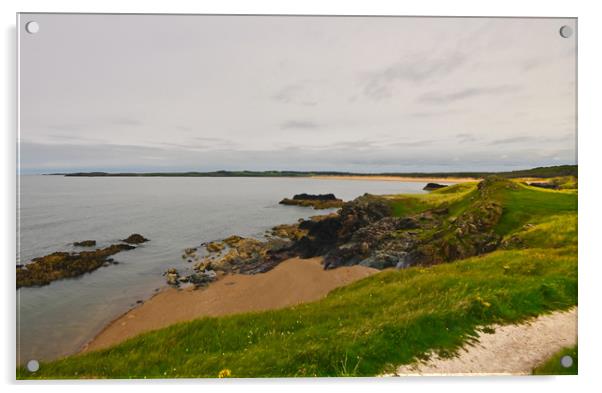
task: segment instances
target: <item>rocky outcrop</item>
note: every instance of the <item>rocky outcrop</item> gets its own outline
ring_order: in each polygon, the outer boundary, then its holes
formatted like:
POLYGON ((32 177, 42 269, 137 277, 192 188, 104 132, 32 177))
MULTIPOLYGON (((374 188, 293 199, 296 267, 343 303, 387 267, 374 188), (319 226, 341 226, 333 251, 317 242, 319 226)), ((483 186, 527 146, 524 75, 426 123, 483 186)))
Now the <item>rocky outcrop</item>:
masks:
POLYGON ((77 247, 92 247, 96 246, 96 241, 94 240, 85 240, 78 242, 74 242, 73 245, 77 247))
POLYGON ((214 270, 226 273, 254 274, 264 272, 270 270, 283 260, 293 256, 289 249, 293 243, 292 241, 278 238, 271 238, 264 241, 252 238, 235 237, 231 237, 222 241, 228 246, 219 252, 215 252, 211 253, 197 264, 195 266, 196 271, 214 270))
POLYGON ((315 209, 320 209, 337 208, 343 206, 343 200, 336 198, 334 194, 304 194, 300 194, 294 195, 292 199, 285 198, 278 203, 285 205, 294 205, 299 206, 312 207, 315 209))
POLYGON ((307 257, 324 254, 325 260, 324 264, 327 269, 345 265, 359 264, 380 269, 391 267, 403 268, 416 265, 426 266, 447 262, 493 251, 499 246, 501 239, 494 230, 502 214, 502 205, 495 197, 497 188, 516 188, 516 184, 506 180, 490 179, 479 183, 477 195, 472 198, 473 202, 456 217, 450 217, 448 209, 445 205, 417 214, 405 217, 392 217, 387 201, 381 198, 369 196, 361 197, 344 205, 338 216, 318 223, 301 223, 299 227, 308 229, 308 235, 297 242, 295 246, 300 255, 307 257))
POLYGON ((163 274, 165 275, 167 284, 173 287, 178 287, 182 284, 186 284, 188 283, 192 285, 196 288, 203 287, 216 280, 217 274, 212 270, 205 270, 201 272, 197 272, 187 275, 180 275, 177 269, 171 268, 163 274))
POLYGON ((392 214, 392 209, 389 203, 383 198, 368 194, 364 195, 344 204, 337 214, 321 220, 306 220, 299 224, 299 227, 308 231, 308 235, 299 240, 295 245, 295 250, 304 258, 327 254, 335 247, 343 244, 349 241, 354 233, 361 228, 366 226, 392 214))
POLYGON ((148 241, 150 240, 145 238, 141 235, 136 233, 131 235, 125 239, 121 240, 124 242, 130 244, 140 244, 148 241))
POLYGON ((16 273, 17 278, 16 283, 17 288, 23 287, 40 286, 47 285, 53 281, 65 278, 76 277, 95 270, 102 266, 106 266, 118 263, 109 257, 121 251, 134 249, 135 246, 124 244, 114 244, 105 248, 99 249, 92 251, 84 251, 76 253, 62 252, 57 252, 41 257, 35 258, 29 263, 25 265, 18 265, 16 273))
MULTIPOLYGON (((296 256, 304 258, 323 256, 325 269, 358 264, 379 269, 395 267, 426 266, 453 261, 493 251, 500 246, 501 238, 495 231, 503 212, 498 190, 519 187, 511 181, 494 177, 486 179, 479 184, 476 191, 466 198, 467 205, 449 206, 444 203, 429 210, 403 217, 394 217, 390 199, 367 194, 345 203, 337 213, 301 220, 297 223, 276 226, 269 232, 266 240, 231 236, 220 241, 204 244, 208 254, 199 259, 195 249, 187 249, 182 257, 197 261, 192 270, 201 277, 187 276, 184 281, 198 280, 202 283, 206 281, 207 272, 253 274, 268 271, 284 260, 296 256)), ((171 273, 167 280, 173 282, 176 277, 171 273)))
POLYGON ((447 187, 447 185, 437 184, 439 183, 427 183, 423 189, 423 190, 430 191, 431 191, 447 187))

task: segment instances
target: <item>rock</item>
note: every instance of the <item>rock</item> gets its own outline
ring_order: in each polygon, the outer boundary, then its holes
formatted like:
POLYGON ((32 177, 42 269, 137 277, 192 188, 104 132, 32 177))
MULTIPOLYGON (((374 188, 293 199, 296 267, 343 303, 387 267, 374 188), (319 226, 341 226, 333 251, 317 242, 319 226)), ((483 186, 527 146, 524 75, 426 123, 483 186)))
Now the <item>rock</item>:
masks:
POLYGON ((236 235, 233 235, 223 240, 224 243, 231 247, 235 247, 241 240, 244 240, 244 238, 236 235))
POLYGON ((340 199, 337 199, 334 194, 318 194, 316 195, 303 193, 303 194, 294 195, 292 199, 285 198, 278 203, 285 205, 294 205, 299 206, 312 207, 315 209, 320 209, 337 208, 342 206, 344 202, 340 199))
POLYGON ((212 282, 216 279, 216 275, 215 272, 211 271, 211 273, 205 272, 191 274, 188 278, 189 282, 195 285, 195 287, 203 286, 207 285, 212 282))
POLYGON ((74 242, 73 245, 79 247, 92 247, 96 246, 96 241, 94 240, 85 240, 78 242, 74 242))
POLYGON ((173 286, 179 286, 179 274, 178 274, 176 269, 169 269, 167 274, 166 275, 166 280, 168 285, 173 286), (176 273, 173 273, 169 271, 174 271, 172 270, 176 270, 176 273))
POLYGON ((299 228, 308 231, 308 235, 296 242, 294 248, 304 258, 326 254, 334 248, 349 241, 355 232, 362 228, 371 224, 385 217, 391 216, 392 210, 391 206, 387 200, 383 198, 366 194, 344 204, 338 214, 329 216, 320 220, 306 220, 299 224, 299 228))
POLYGON ((196 255, 197 248, 186 248, 182 256, 182 259, 186 259, 196 255))
POLYGON ((108 266, 108 257, 121 251, 134 249, 136 247, 126 244, 114 244, 105 248, 89 251, 84 251, 75 253, 61 252, 57 252, 41 257, 35 258, 29 263, 21 267, 17 267, 17 278, 16 282, 17 288, 35 286, 42 286, 59 279, 76 277, 95 270, 103 266, 108 266))
POLYGON ((447 185, 437 184, 439 183, 427 183, 423 189, 424 190, 431 191, 447 187, 447 185))
POLYGON ((138 244, 143 243, 148 241, 150 241, 142 236, 143 235, 137 234, 131 234, 130 236, 125 239, 121 240, 124 242, 130 244, 138 244))
POLYGON ((358 264, 379 269, 391 267, 402 268, 418 265, 426 266, 448 262, 490 252, 498 248, 501 243, 501 238, 494 230, 502 215, 502 207, 496 190, 500 188, 513 189, 518 186, 514 183, 505 179, 495 178, 488 178, 479 184, 477 194, 470 201, 470 205, 457 217, 449 219, 449 209, 446 205, 406 217, 391 217, 384 201, 365 196, 345 204, 336 217, 324 220, 318 223, 305 221, 300 224, 300 228, 308 230, 308 235, 295 243, 294 248, 303 257, 323 255, 325 269, 358 264))
POLYGON ((212 252, 220 252, 225 249, 225 244, 221 242, 213 241, 215 242, 209 242, 206 246, 207 251, 212 252))
POLYGON ((238 236, 231 236, 217 243, 229 245, 227 249, 224 248, 223 252, 209 256, 196 263, 193 268, 195 272, 212 275, 217 271, 228 273, 255 274, 267 271, 274 267, 283 260, 296 255, 289 250, 293 243, 290 240, 278 238, 269 238, 266 240, 260 240, 252 238, 245 238, 238 236))
POLYGON ((307 230, 300 229, 298 223, 296 224, 284 224, 273 227, 270 233, 273 237, 274 236, 286 239, 294 240, 298 240, 307 235, 307 230))

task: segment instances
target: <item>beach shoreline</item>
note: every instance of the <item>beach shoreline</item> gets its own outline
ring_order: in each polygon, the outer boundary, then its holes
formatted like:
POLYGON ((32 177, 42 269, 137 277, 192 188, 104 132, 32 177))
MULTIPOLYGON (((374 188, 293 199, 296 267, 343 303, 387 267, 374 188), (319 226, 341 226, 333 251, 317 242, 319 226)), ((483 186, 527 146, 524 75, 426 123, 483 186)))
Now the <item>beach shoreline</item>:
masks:
POLYGON ((143 303, 121 315, 108 324, 91 340, 80 349, 79 354, 109 347, 146 332, 166 327, 173 324, 205 317, 212 317, 277 309, 318 300, 324 297, 332 290, 379 272, 379 270, 358 265, 330 270, 324 270, 321 257, 307 259, 293 258, 284 261, 270 271, 254 275, 234 274, 223 276, 206 288, 194 290, 190 288, 180 289, 167 287, 156 293, 143 303))
POLYGON ((309 176, 313 179, 324 180, 339 180, 372 181, 387 181, 410 182, 424 182, 455 183, 476 182, 482 180, 478 178, 460 178, 428 177, 414 177, 392 176, 382 176, 374 175, 376 176, 368 175, 364 176, 344 175, 322 175, 320 176, 309 176))

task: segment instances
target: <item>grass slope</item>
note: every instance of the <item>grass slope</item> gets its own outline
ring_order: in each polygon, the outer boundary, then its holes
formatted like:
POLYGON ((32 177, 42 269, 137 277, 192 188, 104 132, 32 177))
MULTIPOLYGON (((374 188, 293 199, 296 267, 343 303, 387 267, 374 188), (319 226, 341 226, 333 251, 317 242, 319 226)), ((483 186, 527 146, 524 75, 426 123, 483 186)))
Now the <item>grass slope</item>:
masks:
MULTIPOLYGON (((394 370, 398 365, 409 363, 433 350, 443 355, 451 355, 484 326, 493 323, 512 323, 550 311, 570 308, 577 303, 577 269, 576 192, 542 190, 522 186, 514 189, 500 187, 495 196, 503 201, 505 207, 498 233, 522 240, 492 253, 430 268, 412 268, 396 271, 386 271, 334 291, 320 301, 280 310, 195 320, 141 335, 109 349, 41 364, 40 370, 33 374, 20 367, 17 371, 17 378, 134 378, 217 377, 221 370, 228 369, 233 377, 335 376, 370 376, 394 370)), ((469 207, 475 194, 475 184, 453 186, 422 196, 401 196, 390 199, 399 215, 445 204, 450 208, 450 214, 458 214, 469 207)))

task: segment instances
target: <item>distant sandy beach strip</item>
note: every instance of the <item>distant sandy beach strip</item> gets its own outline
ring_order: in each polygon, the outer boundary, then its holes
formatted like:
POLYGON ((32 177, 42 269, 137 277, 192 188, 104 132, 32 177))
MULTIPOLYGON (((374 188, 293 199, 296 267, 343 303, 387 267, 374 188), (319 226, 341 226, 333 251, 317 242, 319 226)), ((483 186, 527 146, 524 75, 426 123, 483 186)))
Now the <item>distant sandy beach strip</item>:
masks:
POLYGON ((307 259, 292 258, 281 263, 272 270, 262 274, 252 275, 226 275, 205 289, 193 290, 180 290, 169 288, 160 292, 140 306, 131 310, 112 322, 88 344, 83 348, 83 352, 105 348, 147 331, 162 328, 175 323, 207 316, 216 316, 247 312, 281 308, 305 302, 315 301, 327 295, 331 290, 358 280, 378 272, 378 270, 361 266, 341 267, 331 270, 323 270, 321 257, 307 259))
POLYGON ((334 175, 330 176, 311 176, 315 179, 328 180, 343 180, 378 181, 387 181, 410 182, 422 182, 426 183, 430 182, 449 183, 456 183, 473 182, 481 180, 477 178, 449 178, 427 177, 413 177, 391 176, 355 176, 351 175, 347 176, 341 176, 334 175))

